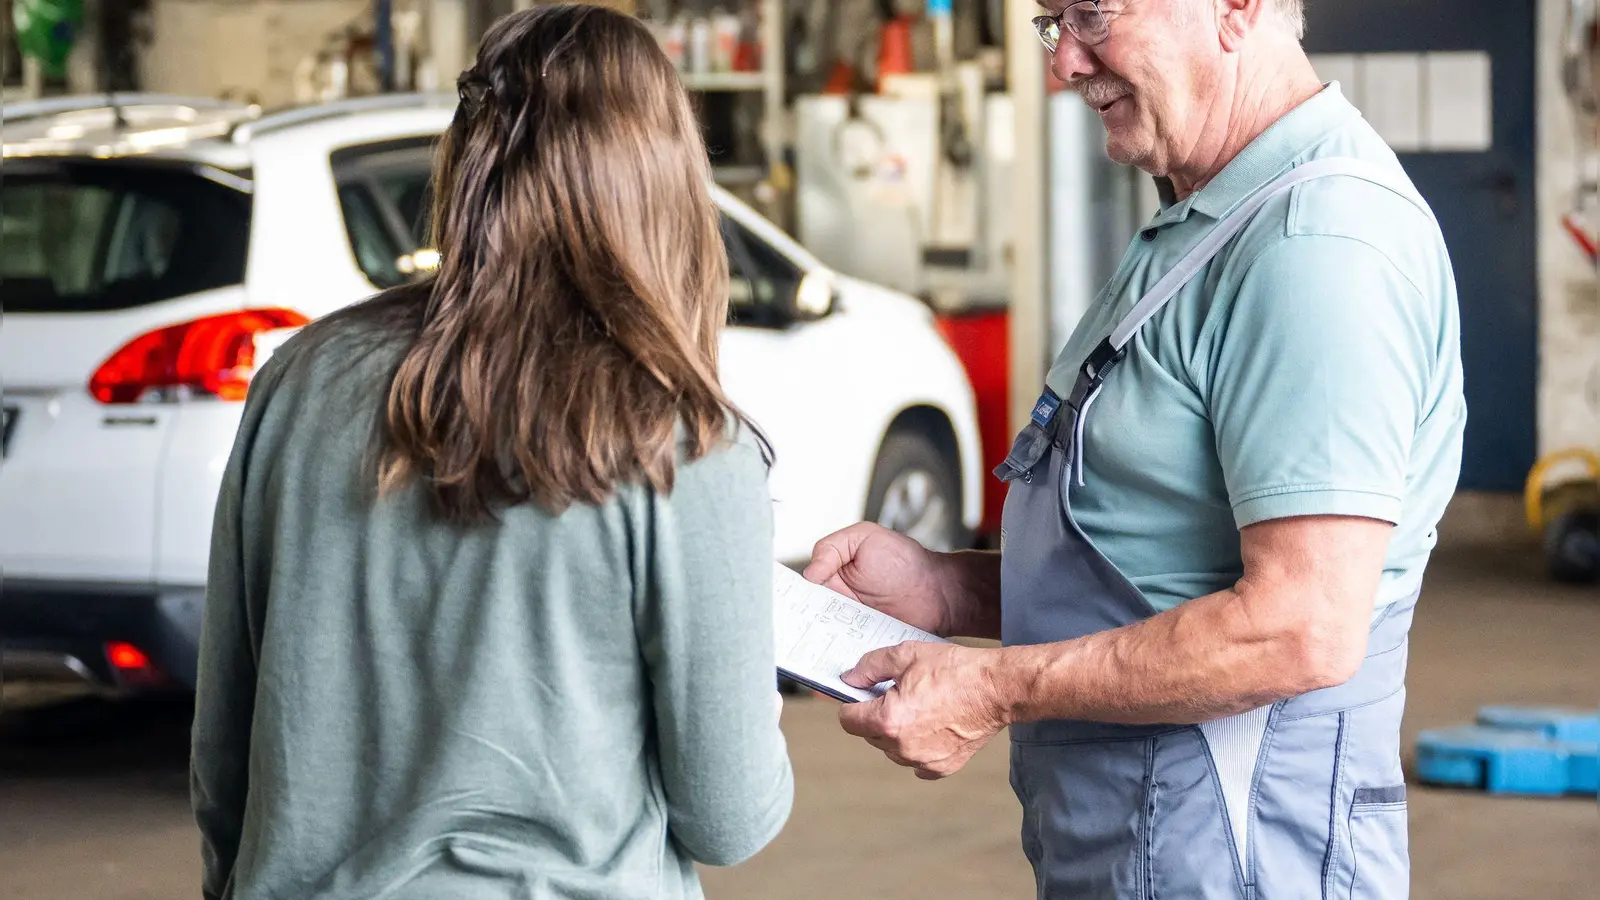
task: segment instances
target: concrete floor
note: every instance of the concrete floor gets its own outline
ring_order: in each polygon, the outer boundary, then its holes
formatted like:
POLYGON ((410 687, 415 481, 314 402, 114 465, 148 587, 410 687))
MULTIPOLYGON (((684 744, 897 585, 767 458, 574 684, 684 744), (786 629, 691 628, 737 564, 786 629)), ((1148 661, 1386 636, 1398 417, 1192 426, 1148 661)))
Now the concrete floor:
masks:
MULTIPOLYGON (((838 731, 830 701, 791 700, 784 718, 800 788, 796 810, 783 836, 744 867, 706 872, 706 891, 713 900, 811 900, 824 897, 922 900, 1031 897, 1031 878, 1017 845, 1017 809, 1006 782, 1004 742, 991 745, 961 775, 941 783, 922 783, 838 731)), ((187 811, 185 756, 187 712, 180 704, 136 708, 58 708, 39 726, 9 715, 0 731, 0 895, 12 900, 160 900, 197 896, 196 842, 187 811)), ((1407 746, 1419 729, 1468 720, 1480 704, 1497 702, 1593 705, 1600 690, 1600 589, 1558 589, 1544 582, 1530 552, 1493 546, 1460 547, 1441 552, 1414 628, 1407 746)), ((1593 799, 1531 800, 1413 787, 1412 797, 1413 897, 1423 900, 1591 900, 1600 890, 1600 822, 1593 799)))

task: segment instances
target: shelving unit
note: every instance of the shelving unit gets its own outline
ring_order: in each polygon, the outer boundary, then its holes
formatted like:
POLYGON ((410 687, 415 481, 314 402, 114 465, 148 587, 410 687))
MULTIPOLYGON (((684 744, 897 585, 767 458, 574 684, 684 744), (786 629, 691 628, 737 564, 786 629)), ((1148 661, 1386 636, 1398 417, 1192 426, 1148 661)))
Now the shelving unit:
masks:
MULTIPOLYGON (((740 162, 715 166, 712 173, 719 184, 751 200, 757 187, 774 182, 773 174, 784 164, 786 98, 783 20, 784 0, 758 0, 760 11, 761 69, 755 71, 681 72, 683 83, 690 92, 706 96, 757 95, 761 98, 759 136, 762 157, 759 166, 740 162)), ((718 3, 693 0, 657 0, 652 3, 639 3, 660 25, 666 23, 683 10, 692 13, 708 11, 718 3)), ((782 202, 757 202, 769 217, 783 225, 782 202)), ((722 0, 723 9, 744 4, 722 0)))
POLYGON ((703 92, 746 92, 765 91, 768 77, 764 72, 726 72, 724 73, 684 73, 682 77, 685 85, 690 91, 703 92))

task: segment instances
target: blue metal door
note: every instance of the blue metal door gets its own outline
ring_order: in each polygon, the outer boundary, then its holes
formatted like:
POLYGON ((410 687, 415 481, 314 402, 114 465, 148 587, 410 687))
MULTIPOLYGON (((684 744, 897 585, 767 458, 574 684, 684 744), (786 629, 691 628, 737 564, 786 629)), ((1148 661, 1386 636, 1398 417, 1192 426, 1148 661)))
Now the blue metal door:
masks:
POLYGON ((1537 336, 1535 162, 1535 3, 1500 0, 1314 0, 1308 3, 1307 51, 1316 54, 1434 53, 1448 51, 1487 52, 1490 64, 1490 146, 1456 152, 1398 151, 1411 178, 1437 214, 1452 257, 1459 288, 1469 424, 1466 433, 1461 487, 1482 490, 1519 490, 1536 454, 1537 336))

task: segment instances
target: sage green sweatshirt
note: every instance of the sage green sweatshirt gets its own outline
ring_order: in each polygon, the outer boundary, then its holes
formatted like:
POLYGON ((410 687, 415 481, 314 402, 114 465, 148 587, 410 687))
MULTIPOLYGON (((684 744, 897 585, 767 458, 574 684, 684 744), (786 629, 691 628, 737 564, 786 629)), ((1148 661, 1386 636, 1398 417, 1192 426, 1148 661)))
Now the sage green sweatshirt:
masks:
POLYGON ((749 858, 776 836, 791 810, 792 774, 778 722, 771 613, 772 525, 765 466, 754 444, 743 438, 681 468, 670 496, 631 485, 600 506, 579 505, 555 517, 529 505, 506 510, 495 525, 455 528, 430 516, 420 487, 376 498, 367 452, 401 345, 346 321, 320 341, 292 340, 264 366, 252 387, 216 508, 193 734, 192 799, 203 839, 204 895, 209 898, 426 898, 699 898, 694 862, 725 866, 749 858))

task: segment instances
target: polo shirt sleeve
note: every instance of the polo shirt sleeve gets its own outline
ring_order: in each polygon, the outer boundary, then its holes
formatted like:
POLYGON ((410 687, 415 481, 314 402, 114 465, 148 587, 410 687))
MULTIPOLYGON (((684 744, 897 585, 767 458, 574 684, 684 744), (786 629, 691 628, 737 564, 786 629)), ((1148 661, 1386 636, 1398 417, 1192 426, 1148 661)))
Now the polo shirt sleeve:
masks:
POLYGON ((1218 453, 1238 528, 1277 518, 1313 515, 1347 515, 1399 522, 1411 447, 1423 407, 1430 359, 1426 306, 1422 293, 1382 251, 1358 239, 1329 235, 1296 235, 1279 240, 1250 264, 1225 310, 1214 309, 1206 403, 1214 426, 1218 453))

